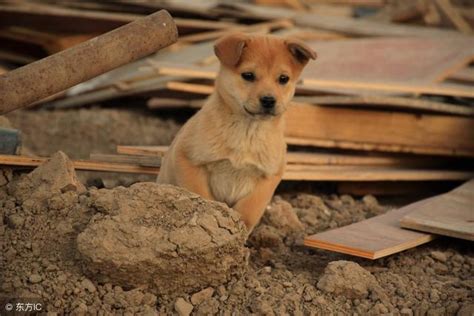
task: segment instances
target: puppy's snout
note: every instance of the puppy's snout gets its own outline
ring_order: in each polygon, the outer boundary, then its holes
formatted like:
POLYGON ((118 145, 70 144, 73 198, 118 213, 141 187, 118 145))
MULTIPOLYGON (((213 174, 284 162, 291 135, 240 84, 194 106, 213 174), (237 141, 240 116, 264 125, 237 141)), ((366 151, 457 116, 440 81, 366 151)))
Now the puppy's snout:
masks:
POLYGON ((273 96, 267 95, 268 96, 264 96, 260 97, 260 103, 261 105, 264 110, 270 110, 274 109, 276 103, 276 99, 273 96))

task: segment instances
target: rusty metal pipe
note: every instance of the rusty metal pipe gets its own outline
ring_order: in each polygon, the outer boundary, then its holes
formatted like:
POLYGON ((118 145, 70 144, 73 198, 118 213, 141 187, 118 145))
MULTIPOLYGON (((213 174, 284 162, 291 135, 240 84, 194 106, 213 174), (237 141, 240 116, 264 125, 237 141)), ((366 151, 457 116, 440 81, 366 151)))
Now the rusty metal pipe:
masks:
POLYGON ((165 9, 158 12, 139 19, 114 30, 63 51, 17 69, 0 76, 0 115, 25 106, 97 76, 125 64, 153 53, 177 41, 178 35, 177 28, 170 14, 165 9))

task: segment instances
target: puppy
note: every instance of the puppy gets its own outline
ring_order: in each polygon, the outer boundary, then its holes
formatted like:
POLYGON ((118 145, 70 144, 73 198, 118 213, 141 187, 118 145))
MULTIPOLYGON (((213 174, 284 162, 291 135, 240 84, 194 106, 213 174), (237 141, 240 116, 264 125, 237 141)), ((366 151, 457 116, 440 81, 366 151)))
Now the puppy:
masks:
POLYGON ((250 232, 259 221, 277 186, 281 180, 286 162, 286 144, 284 140, 284 114, 294 94, 296 83, 304 67, 310 59, 316 59, 316 53, 309 47, 298 40, 277 38, 272 36, 250 35, 237 33, 223 37, 215 43, 214 50, 221 64, 215 83, 215 90, 210 96, 203 107, 184 125, 174 140, 163 160, 157 182, 180 186, 198 194, 207 199, 221 201, 238 211, 250 232))

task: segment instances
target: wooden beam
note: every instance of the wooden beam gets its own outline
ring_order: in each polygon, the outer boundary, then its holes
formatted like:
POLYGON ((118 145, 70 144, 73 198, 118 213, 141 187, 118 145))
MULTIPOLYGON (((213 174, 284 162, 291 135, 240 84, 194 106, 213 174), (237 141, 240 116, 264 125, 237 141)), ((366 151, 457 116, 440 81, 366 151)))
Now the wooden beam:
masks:
POLYGON ((161 163, 161 157, 155 156, 147 156, 125 155, 104 154, 98 153, 91 153, 89 158, 93 161, 116 163, 129 164, 142 166, 149 167, 160 167, 161 163))
POLYGON ((436 3, 442 11, 459 31, 466 34, 472 34, 473 30, 469 23, 467 23, 463 16, 461 14, 456 7, 455 8, 449 0, 435 0, 436 3))
MULTIPOLYGON (((128 173, 148 174, 157 175, 159 172, 159 168, 153 167, 146 167, 138 165, 122 163, 113 163, 97 161, 83 160, 72 160, 74 168, 78 170, 97 171, 128 173)), ((45 162, 49 158, 39 157, 32 157, 8 155, 0 155, 0 165, 26 167, 36 167, 45 162)))
POLYGON ((474 241, 474 180, 472 180, 446 194, 436 197, 436 201, 412 211, 403 217, 400 222, 402 227, 424 232, 442 235, 474 241))
MULTIPOLYGON (((378 108, 398 108, 402 109, 443 113, 473 116, 474 114, 474 108, 472 107, 433 101, 419 98, 396 97, 368 95, 366 96, 321 96, 295 97, 293 101, 303 103, 308 103, 316 105, 347 106, 353 107, 362 106, 378 108)), ((474 80, 474 72, 473 74, 473 82, 474 80)), ((455 74, 462 74, 459 72, 455 74)))
POLYGON ((474 67, 465 67, 450 75, 449 78, 450 79, 451 79, 468 82, 470 83, 474 83, 474 67))
MULTIPOLYGON (((384 155, 366 155, 326 153, 303 152, 289 151, 286 156, 287 163, 290 165, 299 165, 303 166, 307 165, 326 166, 368 166, 375 167, 379 166, 390 167, 435 167, 441 164, 446 164, 446 160, 439 158, 434 160, 426 157, 415 157, 384 155)), ((121 154, 143 156, 162 157, 170 147, 166 146, 128 146, 118 145, 116 151, 121 154)))
POLYGON ((207 95, 211 94, 214 90, 214 87, 209 85, 195 84, 190 83, 173 81, 170 81, 166 83, 166 88, 173 91, 187 92, 191 93, 207 95))
POLYGON ((317 166, 299 165, 287 164, 283 178, 285 180, 314 181, 360 181, 364 182, 371 181, 429 181, 466 180, 474 177, 474 171, 459 171, 428 169, 415 169, 399 168, 379 167, 357 166, 317 166))
POLYGON ((130 155, 140 155, 144 156, 163 157, 167 150, 168 150, 169 146, 132 146, 118 145, 116 148, 117 153, 121 154, 130 155))
POLYGON ((286 136, 290 144, 311 145, 331 147, 350 148, 353 144, 361 145, 353 149, 374 150, 453 155, 474 157, 474 119, 462 117, 458 117, 431 115, 419 115, 404 113, 385 112, 321 107, 305 104, 294 104, 288 109, 287 116, 286 136), (304 140, 309 140, 305 144, 304 140))
POLYGON ((307 78, 303 80, 303 85, 310 87, 324 89, 332 88, 341 89, 353 89, 367 91, 378 91, 386 93, 403 93, 424 94, 428 94, 450 96, 467 97, 474 98, 474 90, 470 87, 465 85, 444 83, 440 84, 421 84, 417 83, 413 84, 406 84, 394 82, 393 83, 387 82, 367 82, 343 80, 333 80, 323 79, 307 78))

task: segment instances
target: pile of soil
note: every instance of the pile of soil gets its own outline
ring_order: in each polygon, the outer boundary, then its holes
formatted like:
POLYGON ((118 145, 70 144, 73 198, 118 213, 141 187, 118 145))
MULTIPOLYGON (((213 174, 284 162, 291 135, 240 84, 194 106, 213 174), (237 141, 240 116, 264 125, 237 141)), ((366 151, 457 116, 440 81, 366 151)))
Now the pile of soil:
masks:
MULTIPOLYGON (((47 310, 61 314, 155 314, 204 315, 215 314, 236 315, 317 315, 342 314, 372 315, 389 314, 412 315, 472 315, 474 308, 474 251, 470 242, 444 238, 440 238, 428 244, 389 257, 371 261, 325 251, 306 248, 302 244, 303 236, 341 226, 386 212, 389 208, 379 204, 375 197, 369 196, 359 199, 346 195, 318 195, 303 193, 282 193, 274 197, 261 222, 255 229, 246 243, 246 248, 234 246, 232 253, 241 259, 229 270, 234 271, 215 282, 201 283, 194 287, 178 286, 165 293, 148 284, 125 284, 122 276, 118 279, 110 278, 85 252, 78 249, 78 236, 95 225, 119 215, 113 212, 119 207, 100 202, 100 196, 125 195, 139 189, 134 186, 127 189, 99 190, 92 187, 84 188, 70 172, 62 172, 61 176, 51 177, 26 176, 3 169, 0 175, 0 278, 0 296, 36 299, 43 301, 47 310), (36 189, 48 194, 29 194, 36 189), (243 257, 245 252, 250 252, 247 264, 243 257)), ((78 139, 67 141, 72 124, 62 123, 61 135, 48 135, 48 141, 40 139, 39 132, 25 131, 25 143, 32 142, 53 143, 61 138, 66 151, 71 151, 78 139)), ((85 109, 66 114, 74 121, 81 111, 89 118, 105 115, 109 110, 85 109)), ((58 122, 49 118, 57 113, 43 111, 43 128, 55 129, 58 122)), ((27 120, 37 120, 27 115, 12 119, 13 127, 32 126, 27 120)), ((142 228, 145 237, 147 222, 135 221, 131 231, 122 232, 122 237, 142 228)), ((209 270, 222 264, 220 256, 208 260, 209 270)), ((59 169, 69 170, 67 159, 63 159, 59 169)), ((140 137, 129 139, 129 144, 142 144, 140 137)), ((108 235, 101 236, 98 229, 95 237, 104 241, 108 235)), ((152 118, 153 124, 163 124, 158 118, 152 118)), ((186 201, 184 209, 195 208, 186 201)), ((125 268, 124 275, 136 272, 125 268)), ((134 203, 124 206, 134 210, 134 203)), ((45 150, 42 154, 53 154, 45 150)), ((163 139, 159 134, 155 139, 163 139)))

